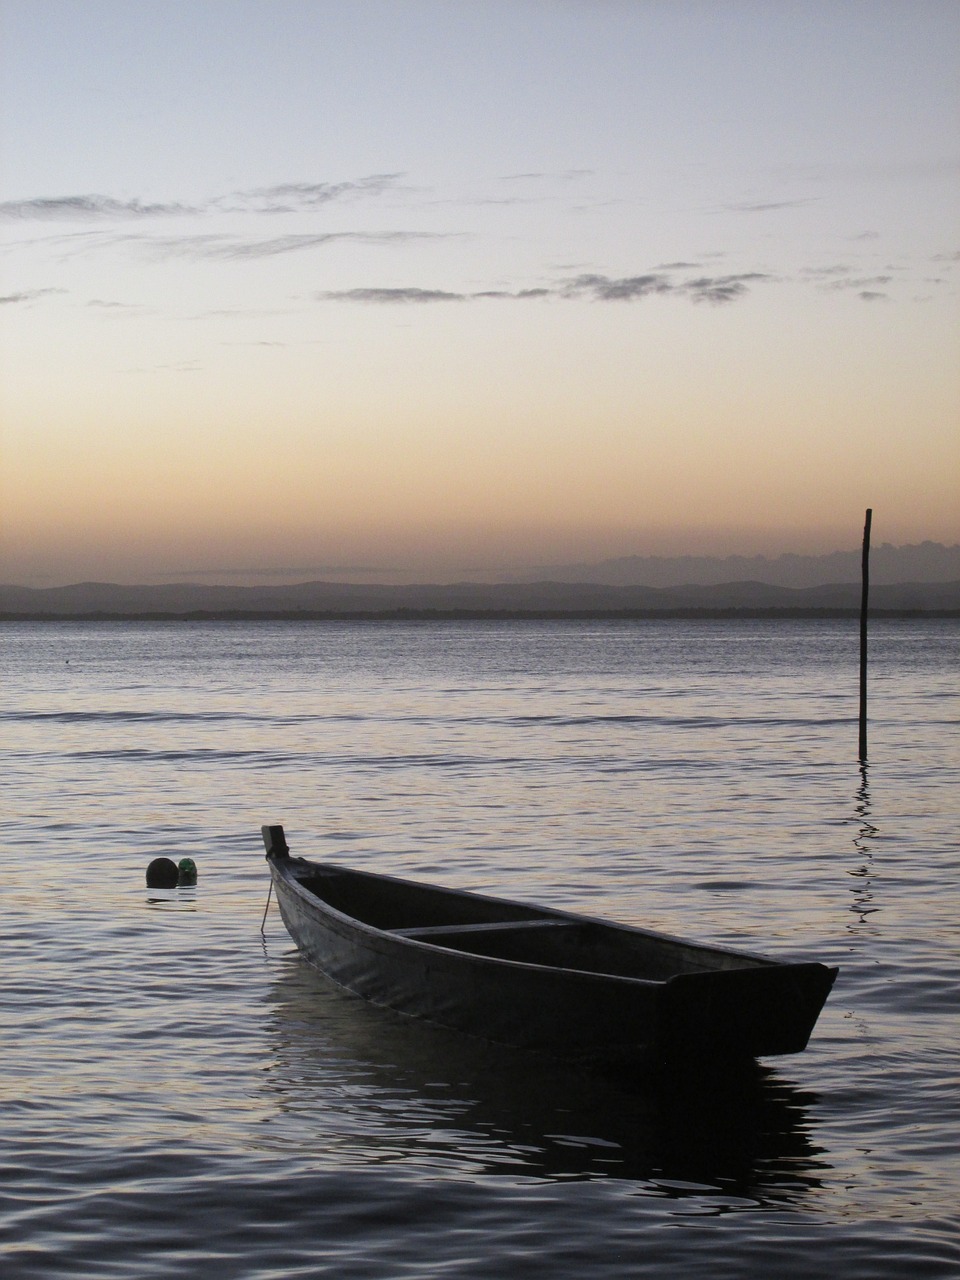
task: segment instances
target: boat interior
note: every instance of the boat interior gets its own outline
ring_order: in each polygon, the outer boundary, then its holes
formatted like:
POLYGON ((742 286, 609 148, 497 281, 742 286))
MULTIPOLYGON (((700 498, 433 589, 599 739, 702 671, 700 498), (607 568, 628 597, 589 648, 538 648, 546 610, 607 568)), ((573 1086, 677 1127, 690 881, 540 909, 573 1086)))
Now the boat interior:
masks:
POLYGON ((339 868, 308 865, 296 877, 308 892, 346 916, 394 936, 473 955, 651 981, 664 981, 676 975, 765 966, 764 959, 695 944, 626 926, 578 917, 513 902, 339 868))

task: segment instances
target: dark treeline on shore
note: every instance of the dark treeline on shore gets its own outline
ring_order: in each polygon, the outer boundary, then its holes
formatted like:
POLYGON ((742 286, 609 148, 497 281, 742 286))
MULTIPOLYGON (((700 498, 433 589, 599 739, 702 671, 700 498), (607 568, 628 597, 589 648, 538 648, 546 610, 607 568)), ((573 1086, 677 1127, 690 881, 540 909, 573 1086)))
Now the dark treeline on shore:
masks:
MULTIPOLYGON (((851 608, 741 608, 731 607, 654 610, 627 609, 617 610, 579 610, 429 609, 399 608, 391 610, 346 612, 293 610, 283 611, 194 611, 179 613, 116 613, 98 612, 65 614, 0 612, 0 622, 92 622, 313 622, 320 623, 353 622, 536 621, 615 621, 779 619, 805 619, 858 618, 858 610, 851 608)), ((900 620, 938 618, 960 618, 960 608, 952 609, 875 609, 870 612, 876 618, 900 620)))
MULTIPOLYGON (((860 601, 860 583, 851 581, 801 588, 749 581, 664 587, 564 582, 412 584, 396 586, 319 581, 275 586, 222 586, 186 582, 161 585, 129 585, 91 582, 48 588, 0 586, 0 619, 136 618, 317 619, 476 617, 594 617, 770 616, 780 614, 823 616, 856 611, 860 601)), ((960 613, 960 582, 909 582, 875 585, 871 597, 872 613, 960 613)))

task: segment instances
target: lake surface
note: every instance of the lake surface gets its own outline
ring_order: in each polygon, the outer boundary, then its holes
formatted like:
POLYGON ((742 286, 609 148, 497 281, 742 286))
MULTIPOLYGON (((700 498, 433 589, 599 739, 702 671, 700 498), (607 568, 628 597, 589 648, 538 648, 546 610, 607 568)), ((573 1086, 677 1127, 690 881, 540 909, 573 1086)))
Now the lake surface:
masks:
POLYGON ((0 1269, 5 1278, 153 1280, 162 1277, 598 1277, 955 1277, 960 1274, 960 624, 950 620, 872 624, 869 766, 857 764, 857 623, 807 620, 785 622, 26 624, 0 626, 4 822, 0 989, 0 1269), (259 827, 282 821, 293 852, 612 917, 697 939, 840 965, 841 973, 807 1050, 713 1087, 608 1080, 409 1022, 336 991, 300 960, 273 905, 260 935, 268 884, 259 827), (158 854, 197 861, 197 887, 148 892, 143 871, 158 854))

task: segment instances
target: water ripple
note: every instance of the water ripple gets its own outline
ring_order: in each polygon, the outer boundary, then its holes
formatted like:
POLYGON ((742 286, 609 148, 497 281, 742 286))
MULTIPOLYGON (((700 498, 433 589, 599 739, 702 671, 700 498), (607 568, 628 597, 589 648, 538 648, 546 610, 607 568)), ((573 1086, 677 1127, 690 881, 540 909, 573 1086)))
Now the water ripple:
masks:
POLYGON ((0 994, 0 1245, 5 1273, 23 1280, 183 1277, 575 1277, 849 1277, 936 1280, 960 1274, 956 1227, 958 1105, 956 871, 960 858, 959 626, 940 622, 879 628, 869 767, 856 762, 855 639, 843 623, 386 626, 23 626, 3 630, 5 847, 0 994), (720 943, 839 964, 842 972, 807 1051, 693 1095, 670 1083, 599 1079, 403 1022, 332 990, 300 960, 272 908, 260 938, 267 883, 258 827, 283 820, 295 852, 589 912, 720 943), (196 888, 148 892, 143 870, 157 855, 194 857, 201 871, 196 888))

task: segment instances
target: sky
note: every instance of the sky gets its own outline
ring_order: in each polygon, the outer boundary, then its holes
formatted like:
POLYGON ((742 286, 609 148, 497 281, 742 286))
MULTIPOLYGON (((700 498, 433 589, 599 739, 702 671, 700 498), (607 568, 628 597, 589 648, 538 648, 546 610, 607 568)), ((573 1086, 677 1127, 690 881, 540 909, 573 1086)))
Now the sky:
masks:
POLYGON ((753 0, 0 0, 0 580, 43 587, 79 581, 493 580, 536 566, 636 555, 817 553, 858 546, 868 505, 877 542, 960 542, 960 5, 954 0, 753 0))

